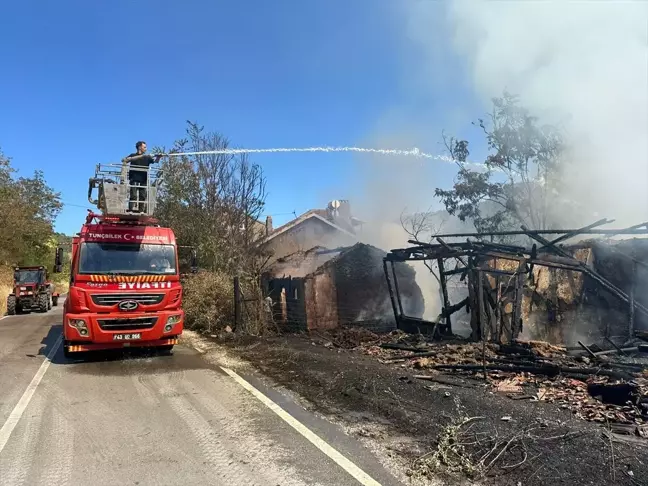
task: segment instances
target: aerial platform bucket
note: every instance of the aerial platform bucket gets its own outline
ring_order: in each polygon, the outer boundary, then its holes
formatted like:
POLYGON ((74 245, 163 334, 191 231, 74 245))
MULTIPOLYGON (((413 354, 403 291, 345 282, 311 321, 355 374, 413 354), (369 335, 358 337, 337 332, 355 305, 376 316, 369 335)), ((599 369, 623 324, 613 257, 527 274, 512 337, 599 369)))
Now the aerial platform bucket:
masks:
POLYGON ((124 164, 98 164, 96 167, 95 176, 89 180, 88 200, 105 214, 124 215, 141 215, 152 216, 155 212, 158 188, 162 180, 162 170, 149 168, 129 167, 124 164), (147 183, 142 185, 129 183, 128 171, 146 172, 147 176, 147 183), (93 198, 93 189, 97 189, 97 197, 93 198))

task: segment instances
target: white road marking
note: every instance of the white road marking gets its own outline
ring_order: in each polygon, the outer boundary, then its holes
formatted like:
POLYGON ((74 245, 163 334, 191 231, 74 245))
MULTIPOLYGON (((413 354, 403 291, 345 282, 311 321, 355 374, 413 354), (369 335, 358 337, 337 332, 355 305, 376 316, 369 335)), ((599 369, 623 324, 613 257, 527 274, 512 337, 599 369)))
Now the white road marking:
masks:
POLYGON ((62 341, 62 336, 60 336, 55 343, 20 399, 5 423, 0 430, 0 453, 4 449, 13 431, 17 425, 32 398, 37 387, 41 381, 62 341))
POLYGON ((380 484, 361 469, 296 419, 269 398, 232 370, 221 366, 221 369, 268 407, 287 423, 332 460, 364 486, 381 486, 380 484))

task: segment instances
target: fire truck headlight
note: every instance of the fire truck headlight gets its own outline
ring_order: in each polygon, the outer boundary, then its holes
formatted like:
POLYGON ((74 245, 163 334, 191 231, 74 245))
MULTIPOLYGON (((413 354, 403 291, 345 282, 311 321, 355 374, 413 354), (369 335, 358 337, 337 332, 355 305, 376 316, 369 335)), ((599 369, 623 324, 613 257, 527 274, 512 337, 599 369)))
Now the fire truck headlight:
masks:
POLYGON ((85 321, 82 319, 69 319, 69 322, 70 326, 80 329, 81 328, 85 328, 87 327, 85 321))
POLYGON ((167 322, 164 329, 165 332, 170 332, 173 328, 174 325, 181 321, 182 317, 181 315, 172 315, 168 317, 167 322))
POLYGON ((76 328, 80 335, 83 336, 88 336, 89 332, 85 321, 81 319, 69 319, 69 322, 68 320, 70 326, 76 328))

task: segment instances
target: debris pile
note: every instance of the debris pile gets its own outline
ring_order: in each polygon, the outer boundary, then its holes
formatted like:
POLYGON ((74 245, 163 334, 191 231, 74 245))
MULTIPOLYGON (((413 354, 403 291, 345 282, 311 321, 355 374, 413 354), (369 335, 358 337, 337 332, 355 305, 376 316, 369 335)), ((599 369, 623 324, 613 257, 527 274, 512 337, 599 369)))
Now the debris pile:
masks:
POLYGON ((485 372, 488 385, 494 393, 501 394, 515 400, 550 403, 570 411, 579 419, 620 427, 631 427, 633 435, 648 436, 648 349, 643 343, 623 348, 602 349, 598 346, 581 344, 580 349, 570 349, 545 342, 517 340, 507 344, 479 343, 463 341, 445 342, 431 341, 424 336, 395 331, 388 334, 376 334, 361 328, 340 328, 316 335, 324 346, 358 351, 376 358, 381 362, 412 370, 416 379, 445 382, 441 374, 445 372, 460 373, 463 379, 452 384, 462 386, 483 386, 485 372))
MULTIPOLYGON (((573 350, 539 341, 516 341, 505 345, 489 343, 429 343, 413 347, 404 346, 400 343, 381 343, 379 358, 386 363, 398 363, 402 367, 416 369, 416 378, 440 381, 438 374, 443 371, 452 371, 472 374, 475 379, 483 379, 485 371, 487 380, 493 391, 517 400, 524 399, 537 402, 552 403, 572 412, 579 418, 593 422, 638 425, 648 424, 648 358, 642 356, 638 347, 625 349, 636 349, 637 356, 630 356, 626 350, 624 356, 614 356, 611 350, 594 352, 595 346, 585 346, 593 356, 583 351, 573 350), (422 375, 421 369, 433 375, 422 375)), ((368 348, 359 348, 366 352, 368 348)), ((367 354, 377 354, 371 351, 367 354)))
POLYGON ((648 423, 648 417, 641 401, 645 397, 648 401, 648 381, 641 387, 626 383, 615 383, 607 381, 595 380, 588 382, 572 379, 563 378, 552 381, 548 379, 538 383, 537 399, 541 401, 558 404, 563 408, 572 411, 577 417, 585 420, 603 423, 612 422, 623 424, 640 424, 648 423))
POLYGON ((404 334, 399 331, 395 331, 388 334, 376 334, 364 328, 356 327, 339 327, 325 331, 319 331, 311 333, 311 338, 317 338, 323 344, 328 347, 335 346, 333 347, 350 350, 358 349, 365 350, 374 348, 381 349, 379 345, 390 342, 404 334))

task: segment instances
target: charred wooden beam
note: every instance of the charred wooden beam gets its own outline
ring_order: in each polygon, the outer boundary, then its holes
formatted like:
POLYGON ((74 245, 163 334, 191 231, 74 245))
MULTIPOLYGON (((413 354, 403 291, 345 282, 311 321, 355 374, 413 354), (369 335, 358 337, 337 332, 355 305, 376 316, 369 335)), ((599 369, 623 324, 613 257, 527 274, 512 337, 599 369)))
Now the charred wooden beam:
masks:
POLYGON ((439 269, 439 278, 441 286, 443 301, 443 314, 446 321, 446 332, 451 335, 452 331, 451 314, 448 312, 450 305, 448 293, 446 275, 445 276, 444 260, 438 257, 437 262, 439 269))
POLYGON ((445 238, 464 238, 475 237, 477 238, 491 236, 508 236, 527 235, 531 234, 538 235, 560 235, 568 233, 575 233, 580 231, 580 234, 620 235, 643 235, 648 234, 648 228, 644 228, 648 223, 643 223, 633 227, 622 229, 591 229, 583 231, 579 229, 554 229, 538 230, 518 231, 514 230, 510 231, 501 231, 482 233, 477 232, 469 233, 447 233, 438 235, 438 237, 445 238))
POLYGON ((444 316, 448 315, 448 317, 453 314, 467 306, 469 303, 469 298, 467 297, 460 302, 456 304, 452 304, 445 308, 443 312, 444 316))
POLYGON ((629 234, 626 232, 636 230, 643 228, 644 229, 648 229, 648 222, 644 222, 636 225, 631 226, 627 228, 625 228, 623 233, 616 233, 608 235, 610 236, 614 236, 618 234, 629 234))
POLYGON ((640 350, 638 346, 634 346, 632 347, 628 347, 616 349, 612 349, 594 352, 592 353, 597 357, 603 356, 607 355, 614 354, 621 352, 625 353, 630 352, 637 352, 640 350))
POLYGON ((475 241, 467 240, 470 246, 471 247, 484 249, 488 250, 501 251, 515 253, 525 253, 529 251, 526 248, 518 246, 489 242, 475 241))
MULTIPOLYGON (((522 316, 522 306, 524 294, 524 274, 520 272, 516 278, 515 287, 513 311, 513 314, 511 318, 510 340, 512 341, 517 338, 523 329, 522 316)), ((526 262, 522 261, 519 264, 519 270, 526 267, 526 262)))
POLYGON ((480 339, 485 343, 486 335, 486 313, 484 291, 484 275, 482 271, 478 269, 475 269, 477 292, 477 298, 479 313, 480 339))
POLYGON ((624 355, 625 355, 625 352, 615 343, 608 337, 605 337, 605 338, 616 350, 619 354, 624 355))
POLYGON ((400 315, 404 315, 405 314, 403 309, 399 286, 397 277, 395 269, 395 265, 393 261, 390 262, 391 266, 391 269, 392 273, 395 292, 395 295, 400 315))
MULTIPOLYGON (((463 251, 459 252, 449 251, 444 254, 438 254, 432 255, 424 253, 415 254, 391 253, 386 256, 387 261, 414 261, 435 260, 439 258, 446 259, 454 258, 467 267, 466 258, 480 257, 481 258, 495 258, 514 261, 521 261, 526 260, 529 264, 579 272, 583 271, 579 261, 572 258, 564 258, 547 255, 533 259, 529 257, 530 253, 522 254, 511 254, 502 252, 486 251, 480 251, 476 249, 472 251, 463 251)), ((445 271, 447 276, 465 272, 468 268, 458 269, 445 271)))
POLYGON ((483 272, 487 274, 498 275, 513 276, 518 274, 517 270, 514 272, 502 270, 486 267, 477 267, 478 270, 483 272))
POLYGON ((381 348, 386 349, 400 350, 404 351, 419 352, 421 351, 421 349, 406 345, 395 343, 384 343, 380 345, 381 348))
POLYGON ((630 294, 629 296, 630 300, 629 305, 628 328, 628 338, 631 338, 633 336, 635 323, 635 289, 636 283, 637 265, 636 262, 633 266, 630 285, 630 294))
POLYGON ((647 341, 648 341, 648 331, 636 330, 634 332, 634 336, 637 338, 647 341))
MULTIPOLYGON (((626 303, 630 304, 630 297, 624 292, 602 276, 582 262, 576 260, 563 249, 551 244, 551 242, 539 235, 528 232, 527 228, 522 224, 522 229, 527 231, 528 236, 549 247, 558 254, 566 258, 571 258, 576 262, 578 262, 582 272, 586 274, 596 281, 605 288, 626 303)), ((632 307, 640 310, 643 314, 648 315, 648 308, 634 301, 632 307)))
POLYGON ((411 251, 413 252, 391 252, 385 257, 389 261, 403 262, 410 261, 435 260, 440 257, 445 259, 454 258, 463 258, 474 253, 468 250, 455 251, 451 249, 450 251, 445 250, 442 252, 431 253, 423 250, 417 252, 411 251))
POLYGON ((387 259, 383 259, 383 267, 386 280, 390 297, 390 299, 394 315, 397 328, 400 328, 400 321, 395 299, 393 288, 390 280, 388 268, 387 263, 387 259))
MULTIPOLYGON (((436 238, 440 245, 449 253, 455 253, 456 251, 443 240, 438 237, 436 238)), ((465 266, 468 266, 467 262, 462 259, 464 258, 460 258, 464 255, 456 256, 456 258, 454 255, 450 257, 454 257, 459 261, 465 266)), ((470 252, 467 253, 470 254, 470 252)))
POLYGON ((578 341, 579 346, 581 346, 592 358, 597 359, 598 359, 598 357, 590 348, 580 341, 578 341))
POLYGON ((462 274, 467 271, 467 268, 465 267, 457 267, 457 268, 443 272, 443 275, 448 276, 456 275, 458 274, 462 274))
MULTIPOLYGON (((605 218, 597 221, 591 224, 581 228, 573 232, 568 232, 568 233, 557 238, 551 241, 551 245, 555 245, 570 238, 581 234, 585 231, 590 230, 598 226, 614 222, 614 220, 609 220, 605 218)), ((538 251, 542 251, 545 247, 545 246, 538 248, 538 251)))

